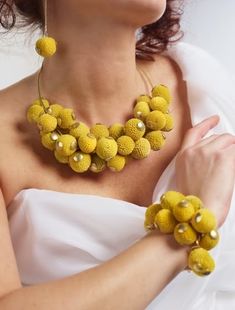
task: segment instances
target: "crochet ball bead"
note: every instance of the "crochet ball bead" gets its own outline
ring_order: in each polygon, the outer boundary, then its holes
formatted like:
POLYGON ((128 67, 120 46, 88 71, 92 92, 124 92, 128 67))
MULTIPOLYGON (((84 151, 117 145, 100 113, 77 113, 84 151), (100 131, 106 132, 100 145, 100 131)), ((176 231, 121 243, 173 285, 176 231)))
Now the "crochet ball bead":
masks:
POLYGON ((168 103, 163 97, 157 96, 158 97, 153 97, 150 102, 150 104, 149 104, 152 110, 158 110, 164 113, 167 113, 168 109, 168 103))
POLYGON ((97 123, 91 127, 90 132, 98 139, 102 137, 108 137, 109 135, 109 131, 107 127, 107 126, 104 125, 100 123, 97 123))
POLYGON ((78 139, 80 136, 85 134, 85 135, 89 133, 90 131, 89 127, 84 123, 82 122, 75 122, 70 128, 69 134, 73 136, 78 139))
POLYGON ((118 153, 125 156, 131 154, 135 146, 135 142, 134 141, 131 137, 124 135, 120 137, 117 140, 118 149, 118 153))
POLYGON ((42 132, 47 133, 52 131, 56 129, 57 125, 57 119, 53 116, 50 115, 46 113, 42 115, 38 118, 38 120, 37 124, 39 128, 42 132))
POLYGON ((193 226, 195 230, 201 233, 209 233, 210 231, 215 229, 217 225, 217 221, 213 213, 208 209, 201 209, 195 213, 191 221, 193 226))
POLYGON ((191 203, 194 207, 195 212, 202 208, 203 206, 203 204, 200 198, 196 196, 192 195, 188 195, 184 198, 187 200, 191 203))
POLYGON ((150 103, 151 97, 147 95, 143 95, 145 94, 138 96, 137 100, 136 101, 138 102, 143 101, 149 103, 150 103))
POLYGON ((96 137, 93 134, 89 133, 88 134, 84 134, 79 137, 78 142, 79 148, 80 148, 82 152, 86 153, 90 153, 94 151, 96 147, 97 143, 96 137))
POLYGON ((57 104, 53 104, 49 106, 46 111, 47 113, 57 118, 59 115, 60 111, 62 111, 63 107, 61 105, 57 104))
POLYGON ((163 233, 173 233, 174 229, 177 224, 177 222, 173 215, 171 211, 167 209, 161 209, 156 215, 154 220, 154 224, 156 228, 160 228, 158 229, 163 233))
POLYGON ((146 124, 150 129, 155 130, 160 130, 165 127, 166 123, 166 118, 164 114, 160 111, 156 111, 156 110, 149 113, 146 118, 146 124))
POLYGON ((159 130, 157 131, 151 131, 144 136, 149 142, 152 150, 156 151, 161 149, 164 146, 166 138, 164 134, 159 130))
POLYGON ((119 172, 120 171, 124 168, 126 161, 124 156, 119 155, 115 155, 114 157, 107 161, 107 165, 110 169, 111 170, 115 172, 119 172))
POLYGON ((145 215, 144 227, 146 231, 155 229, 154 222, 155 217, 157 213, 161 210, 161 205, 158 203, 154 203, 152 204, 146 208, 145 215))
POLYGON ((174 120, 172 116, 173 115, 168 114, 164 114, 166 120, 166 124, 165 125, 162 129, 162 130, 167 132, 172 130, 174 127, 174 120))
POLYGON ((69 108, 63 108, 59 113, 57 120, 58 120, 58 125, 62 128, 67 129, 65 128, 69 128, 74 124, 75 120, 75 115, 73 111, 73 109, 69 108))
POLYGON ((135 141, 141 138, 145 133, 145 125, 142 121, 137 118, 131 118, 125 123, 124 128, 125 135, 129 136, 135 141))
POLYGON ((215 268, 215 263, 213 259, 209 253, 208 252, 208 251, 202 248, 197 248, 192 250, 191 250, 189 255, 188 258, 188 265, 191 270, 196 274, 200 276, 205 276, 210 274, 215 268))
POLYGON ((101 172, 106 168, 106 161, 102 159, 96 154, 92 154, 91 157, 91 164, 89 168, 91 171, 96 173, 101 172))
POLYGON ((51 37, 47 37, 45 36, 37 40, 36 45, 36 50, 39 55, 43 57, 49 57, 54 55, 56 51, 56 41, 51 37))
POLYGON ((174 237, 177 242, 181 245, 190 245, 194 243, 197 239, 197 234, 193 228, 187 223, 180 223, 176 225, 174 231, 174 237))
POLYGON ((160 84, 156 86, 152 89, 152 97, 154 97, 159 96, 164 98, 168 103, 169 104, 171 100, 171 95, 169 90, 168 87, 162 84, 160 84))
POLYGON ((107 161, 108 160, 115 156, 117 153, 118 147, 116 141, 111 137, 101 137, 98 141, 97 143, 96 150, 97 155, 101 158, 107 161))
POLYGON ((90 154, 88 154, 81 152, 77 152, 75 153, 69 157, 69 166, 76 172, 81 173, 86 171, 89 169, 91 162, 91 158, 90 154))
POLYGON ((55 132, 51 132, 47 133, 42 133, 41 137, 41 141, 44 147, 52 151, 55 149, 55 145, 56 141, 59 137, 59 135, 55 132))
POLYGON ((182 193, 175 191, 168 191, 163 194, 162 194, 160 198, 160 202, 162 206, 162 208, 168 209, 172 211, 173 211, 174 206, 178 204, 179 202, 185 198, 185 197, 182 193))
POLYGON ((35 122, 33 123, 37 123, 39 118, 43 113, 44 115, 44 110, 42 106, 32 104, 32 106, 31 104, 27 110, 27 119, 30 123, 35 122))
POLYGON ((45 99, 40 99, 42 100, 39 99, 37 99, 33 101, 32 104, 41 106, 47 108, 50 106, 49 101, 45 99))
POLYGON ((57 161, 61 163, 66 164, 69 162, 69 158, 68 156, 64 156, 58 153, 57 150, 54 150, 54 155, 57 161))
POLYGON ((56 142, 56 149, 58 153, 59 154, 63 156, 69 156, 75 152, 77 148, 77 143, 76 138, 68 134, 63 134, 62 136, 61 134, 56 142))
POLYGON ((207 250, 211 250, 213 248, 218 244, 219 240, 220 239, 219 234, 216 230, 212 230, 212 231, 206 234, 203 234, 199 241, 199 245, 203 248, 207 250))
POLYGON ((109 135, 115 139, 116 141, 120 136, 124 135, 124 128, 123 124, 117 123, 116 123, 112 125, 108 128, 109 130, 109 135))
POLYGON ((143 101, 138 101, 140 102, 137 102, 134 108, 134 117, 137 118, 142 119, 140 120, 145 120, 146 116, 149 114, 150 110, 149 105, 148 103, 143 101))
POLYGON ((131 154, 132 157, 136 159, 142 159, 146 158, 149 154, 151 150, 151 147, 149 141, 145 138, 141 138, 135 142, 135 146, 131 154))
POLYGON ((193 205, 188 201, 185 199, 184 199, 179 202, 179 203, 174 206, 172 210, 175 217, 179 222, 186 222, 190 220, 193 216, 195 212, 193 205))

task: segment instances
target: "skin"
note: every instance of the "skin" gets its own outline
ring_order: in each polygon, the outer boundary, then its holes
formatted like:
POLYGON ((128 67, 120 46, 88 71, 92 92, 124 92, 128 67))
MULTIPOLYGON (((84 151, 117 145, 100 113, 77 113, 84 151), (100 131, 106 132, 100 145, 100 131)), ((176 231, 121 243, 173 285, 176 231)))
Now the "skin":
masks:
MULTIPOLYGON (((24 188, 35 187, 73 193, 82 193, 102 195, 133 202, 143 206, 150 204, 153 190, 163 171, 174 156, 178 153, 177 162, 178 189, 193 194, 200 193, 216 213, 221 224, 228 211, 229 204, 214 203, 213 195, 207 195, 206 190, 202 191, 201 176, 190 163, 196 158, 196 152, 187 152, 197 147, 203 155, 200 159, 200 167, 207 167, 211 157, 218 158, 218 149, 227 150, 230 168, 235 163, 234 137, 228 134, 214 137, 204 143, 200 140, 218 121, 218 117, 213 117, 192 128, 187 101, 186 86, 179 67, 173 60, 161 55, 155 56, 155 62, 135 61, 135 32, 137 28, 160 18, 165 9, 166 1, 118 0, 107 1, 103 0, 66 0, 66 11, 63 0, 50 1, 49 10, 49 33, 59 42, 57 55, 45 62, 42 78, 43 95, 68 107, 72 107, 79 119, 89 125, 98 122, 108 123, 119 122, 124 123, 129 116, 135 98, 147 90, 136 68, 137 63, 149 73, 154 84, 163 83, 170 87, 174 100, 171 107, 176 126, 167 136, 167 144, 157 155, 154 151, 146 160, 133 162, 114 178, 112 172, 108 171, 100 175, 89 174, 80 176, 75 174, 66 167, 56 162, 50 153, 41 146, 37 129, 26 122, 25 112, 29 104, 37 96, 36 73, 0 92, 1 110, 1 137, 0 168, 1 191, 0 200, 0 242, 1 246, 0 259, 0 308, 7 309, 65 309, 140 309, 144 309, 176 275, 187 266, 187 248, 177 246, 170 236, 152 233, 144 237, 125 251, 103 264, 70 277, 48 283, 22 288, 11 243, 8 227, 6 209, 17 192, 24 188), (161 265, 156 265, 156 257, 161 261, 161 265), (187 165, 187 171, 182 172, 183 165, 187 165), (151 272, 154 265, 155 273, 151 272)), ((213 160, 207 178, 207 184, 211 184, 209 193, 224 191, 223 200, 230 201, 235 169, 230 169, 221 161, 213 160), (227 186, 221 189, 220 174, 226 174, 227 186), (216 181, 212 181, 216 174, 216 181)))

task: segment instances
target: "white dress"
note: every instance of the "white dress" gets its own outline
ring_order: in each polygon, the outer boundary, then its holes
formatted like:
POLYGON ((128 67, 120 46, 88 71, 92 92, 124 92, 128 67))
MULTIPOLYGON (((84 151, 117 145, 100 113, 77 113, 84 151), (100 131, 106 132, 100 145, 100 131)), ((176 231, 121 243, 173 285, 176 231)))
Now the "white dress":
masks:
MULTIPOLYGON (((83 194, 74 194, 41 189, 29 188, 20 191, 11 202, 8 209, 11 236, 22 282, 24 286, 44 282, 72 275, 97 265, 110 259, 128 247, 146 234, 143 226, 145 209, 144 207, 121 200, 103 196, 83 194)), ((211 275, 202 278, 186 271, 180 273, 148 306, 146 310, 168 310, 172 309, 189 310, 214 310, 235 309, 235 199, 233 194, 232 206, 225 223, 220 229, 221 241, 217 247, 211 251, 217 265, 216 270, 211 275)), ((224 68, 211 56, 199 48, 186 43, 180 42, 165 52, 178 63, 181 69, 187 85, 191 119, 193 125, 214 114, 219 114, 221 119, 219 124, 207 134, 229 132, 235 134, 235 98, 233 90, 234 85, 224 68)), ((160 195, 167 190, 175 188, 175 174, 174 165, 175 159, 174 157, 161 176, 153 193, 152 202, 159 201, 160 195)))

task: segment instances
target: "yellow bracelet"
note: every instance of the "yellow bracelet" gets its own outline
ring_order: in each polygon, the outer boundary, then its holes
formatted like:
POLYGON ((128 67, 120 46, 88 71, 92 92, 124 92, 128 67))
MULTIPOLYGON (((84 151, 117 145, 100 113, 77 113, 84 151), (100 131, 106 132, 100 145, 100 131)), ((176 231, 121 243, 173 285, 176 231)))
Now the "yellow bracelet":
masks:
POLYGON ((184 246, 192 245, 188 258, 188 269, 192 271, 199 276, 209 275, 215 268, 215 264, 214 260, 208 251, 215 247, 218 243, 220 238, 217 229, 217 221, 212 211, 204 207, 203 203, 198 196, 190 195, 186 196, 179 192, 175 191, 168 191, 160 196, 160 203, 154 203, 148 206, 145 213, 144 229, 148 232, 157 229, 162 233, 173 234, 177 243, 184 246))

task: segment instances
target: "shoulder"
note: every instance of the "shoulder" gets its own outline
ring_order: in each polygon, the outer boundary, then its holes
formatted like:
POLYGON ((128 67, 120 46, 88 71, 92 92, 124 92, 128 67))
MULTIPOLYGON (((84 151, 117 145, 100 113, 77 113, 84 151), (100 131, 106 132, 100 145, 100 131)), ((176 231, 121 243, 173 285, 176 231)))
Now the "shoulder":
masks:
MULTIPOLYGON (((201 85, 208 86, 208 82, 210 82, 210 88, 217 89, 217 84, 223 81, 228 82, 229 86, 233 83, 234 77, 217 58, 202 48, 192 44, 184 42, 179 42, 170 46, 168 50, 164 54, 172 59, 177 62, 177 63, 181 69, 183 76, 185 80, 192 80, 200 86, 201 85)), ((229 94, 232 94, 231 88, 229 94)))
POLYGON ((23 137, 22 132, 30 132, 29 126, 27 122, 25 122, 25 116, 29 102, 32 102, 35 98, 33 97, 36 92, 33 89, 32 76, 29 76, 14 84, 0 91, 0 133, 1 131, 0 142, 1 147, 0 152, 0 183, 5 196, 6 192, 8 192, 14 187, 22 186, 19 184, 19 177, 23 174, 19 171, 25 170, 24 163, 24 158, 26 158, 27 150, 27 144, 23 137))
POLYGON ((223 118, 224 128, 228 131, 235 132, 235 94, 233 90, 234 89, 235 81, 234 77, 217 58, 198 46, 183 42, 178 42, 170 47, 165 54, 176 62, 180 68, 184 79, 186 81, 189 98, 192 102, 191 106, 201 105, 202 111, 208 109, 210 105, 211 112, 217 113, 223 118))

